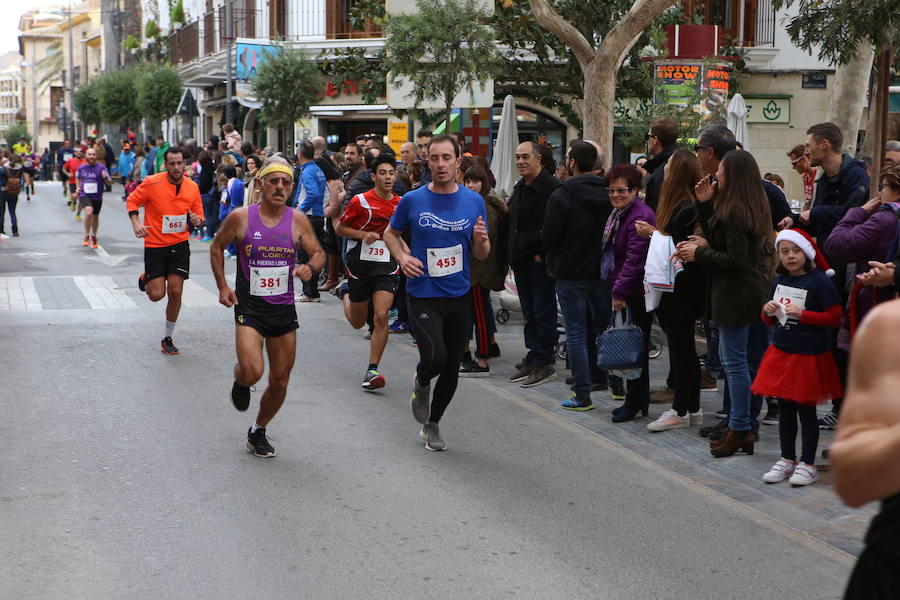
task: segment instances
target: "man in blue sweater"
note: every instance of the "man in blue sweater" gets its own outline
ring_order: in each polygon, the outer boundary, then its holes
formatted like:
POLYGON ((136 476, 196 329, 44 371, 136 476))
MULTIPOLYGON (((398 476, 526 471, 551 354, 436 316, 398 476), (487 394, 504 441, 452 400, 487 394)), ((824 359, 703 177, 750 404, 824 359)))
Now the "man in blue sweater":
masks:
MULTIPOLYGON (((324 200, 326 185, 326 178, 322 170, 315 162, 315 147, 311 141, 303 141, 298 148, 298 166, 295 170, 295 179, 296 183, 291 200, 291 204, 307 216, 318 239, 320 245, 324 244, 324 200)), ((320 302, 320 296, 318 288, 319 272, 314 272, 312 279, 303 282, 303 293, 299 298, 299 302, 320 302)), ((308 256, 305 260, 302 256, 300 262, 307 262, 308 256)))

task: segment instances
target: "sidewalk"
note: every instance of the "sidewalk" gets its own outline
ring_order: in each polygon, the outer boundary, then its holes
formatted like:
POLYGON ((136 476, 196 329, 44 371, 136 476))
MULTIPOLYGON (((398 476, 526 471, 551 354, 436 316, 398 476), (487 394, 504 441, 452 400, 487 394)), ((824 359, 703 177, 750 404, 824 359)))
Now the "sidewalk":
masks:
MULTIPOLYGON (((740 454, 725 458, 714 458, 710 455, 708 441, 697 434, 698 427, 655 433, 648 432, 645 426, 671 406, 651 403, 649 417, 614 425, 610 419, 613 404, 608 392, 595 392, 591 395, 597 409, 583 413, 563 410, 558 406, 570 393, 564 381, 569 372, 562 360, 557 360, 558 380, 528 389, 506 381, 517 363, 525 354, 520 316, 514 312, 509 322, 498 326, 497 342, 501 346, 502 358, 491 360, 491 377, 474 380, 498 393, 515 397, 640 456, 677 477, 727 498, 756 513, 762 519, 769 518, 844 553, 858 556, 870 520, 878 510, 875 504, 858 510, 846 507, 832 491, 828 460, 821 459, 821 450, 830 446, 834 431, 821 431, 817 461, 819 480, 811 486, 794 488, 787 483, 767 484, 760 478, 780 456, 778 427, 762 424, 754 456, 740 454)), ((721 408, 724 385, 720 383, 718 391, 701 393, 701 404, 704 414, 704 426, 716 423, 714 413, 721 408)), ((652 390, 664 386, 668 368, 668 356, 666 352, 650 362, 652 390)), ((678 507, 661 505, 658 514, 647 517, 663 520, 678 518, 678 507)), ((410 344, 410 337, 392 335, 391 340, 410 344)), ((826 405, 819 408, 821 413, 828 409, 826 405)))

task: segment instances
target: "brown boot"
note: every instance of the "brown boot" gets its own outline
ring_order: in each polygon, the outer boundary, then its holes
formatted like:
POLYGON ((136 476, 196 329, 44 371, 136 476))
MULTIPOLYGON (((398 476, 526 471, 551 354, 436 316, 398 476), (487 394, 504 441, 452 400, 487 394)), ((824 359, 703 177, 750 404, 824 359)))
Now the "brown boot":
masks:
POLYGON ((328 273, 326 282, 321 286, 317 287, 319 291, 330 291, 338 285, 338 261, 339 257, 335 255, 328 255, 327 260, 328 273))
POLYGON ((711 454, 715 457, 725 457, 733 455, 739 450, 749 455, 754 454, 754 435, 752 431, 737 431, 729 430, 727 434, 717 446, 711 447, 711 454))
POLYGON ((710 448, 716 447, 722 443, 725 439, 732 431, 726 427, 722 433, 722 436, 714 439, 709 439, 709 444, 710 448))

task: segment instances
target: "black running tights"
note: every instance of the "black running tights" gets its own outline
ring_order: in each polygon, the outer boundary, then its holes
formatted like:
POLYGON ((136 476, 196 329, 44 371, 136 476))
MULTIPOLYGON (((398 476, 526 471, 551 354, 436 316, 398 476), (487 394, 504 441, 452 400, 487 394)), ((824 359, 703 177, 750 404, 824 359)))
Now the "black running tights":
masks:
POLYGON ((810 465, 814 464, 819 437, 819 429, 818 425, 816 407, 782 399, 778 399, 779 413, 779 431, 782 457, 786 459, 796 461, 796 440, 798 429, 798 416, 800 421, 801 439, 801 461, 810 465))
POLYGON ((430 421, 438 423, 451 400, 457 387, 460 358, 467 339, 467 333, 471 323, 470 300, 467 294, 458 298, 417 298, 407 294, 409 322, 419 350, 420 358, 416 371, 420 386, 438 376, 432 392, 430 421))

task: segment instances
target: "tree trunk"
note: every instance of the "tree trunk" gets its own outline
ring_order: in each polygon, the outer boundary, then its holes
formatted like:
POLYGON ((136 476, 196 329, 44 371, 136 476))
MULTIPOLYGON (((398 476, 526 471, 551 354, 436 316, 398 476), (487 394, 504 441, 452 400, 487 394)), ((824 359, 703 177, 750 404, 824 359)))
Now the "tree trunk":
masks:
POLYGON ((871 89, 867 123, 864 138, 860 150, 859 156, 865 156, 872 159, 872 184, 870 188, 872 196, 876 195, 876 187, 882 171, 881 166, 884 160, 884 149, 887 139, 888 112, 887 108, 889 100, 890 70, 892 51, 890 45, 888 48, 880 52, 876 59, 875 78, 871 89))
POLYGON ((596 57, 588 66, 581 66, 584 74, 584 97, 582 109, 583 131, 583 139, 597 142, 605 154, 604 166, 609 166, 612 155, 612 145, 614 125, 613 110, 615 99, 615 89, 617 70, 606 57, 596 57))
POLYGON ((451 135, 451 129, 452 107, 452 98, 447 101, 445 116, 445 135, 451 135))
POLYGON ((837 67, 834 79, 834 85, 826 115, 826 120, 835 123, 840 129, 844 138, 843 151, 851 155, 856 155, 856 144, 861 122, 863 106, 867 92, 874 56, 874 49, 870 43, 864 41, 858 46, 856 54, 849 63, 837 67))
POLYGON ((617 21, 596 50, 578 29, 555 12, 546 0, 529 0, 534 16, 543 27, 561 39, 570 49, 580 64, 584 78, 583 123, 585 138, 596 142, 611 156, 613 136, 613 108, 615 101, 615 82, 619 68, 626 53, 631 49, 637 38, 657 17, 674 4, 676 0, 636 0, 627 13, 617 21))

